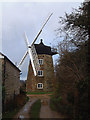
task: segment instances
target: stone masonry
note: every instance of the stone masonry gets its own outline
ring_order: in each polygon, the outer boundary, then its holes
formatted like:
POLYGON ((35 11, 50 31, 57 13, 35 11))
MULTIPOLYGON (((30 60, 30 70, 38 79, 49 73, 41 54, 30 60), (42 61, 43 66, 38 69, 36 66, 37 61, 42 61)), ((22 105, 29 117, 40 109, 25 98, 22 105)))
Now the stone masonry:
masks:
POLYGON ((43 59, 43 65, 40 65, 40 70, 43 70, 43 76, 36 76, 35 78, 32 67, 31 62, 30 62, 28 70, 28 74, 27 78, 26 89, 27 92, 34 92, 41 91, 48 92, 53 91, 54 79, 54 72, 53 63, 52 56, 50 55, 43 54, 39 54, 38 57, 38 59, 43 59), (43 89, 37 89, 37 84, 39 83, 43 83, 43 89))
POLYGON ((20 92, 20 71, 7 57, 1 54, 1 55, 4 57, 0 58, 0 66, 2 66, 0 70, 1 72, 2 70, 2 85, 5 89, 5 101, 9 100, 8 101, 11 99, 13 99, 14 95, 18 95, 20 92))

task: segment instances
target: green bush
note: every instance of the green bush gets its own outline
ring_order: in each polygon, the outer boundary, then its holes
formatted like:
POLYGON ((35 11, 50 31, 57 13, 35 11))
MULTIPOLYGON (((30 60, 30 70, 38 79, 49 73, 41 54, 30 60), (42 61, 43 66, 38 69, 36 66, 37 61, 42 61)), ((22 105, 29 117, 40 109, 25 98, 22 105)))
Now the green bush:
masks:
POLYGON ((53 100, 54 99, 50 99, 50 108, 55 111, 57 111, 56 106, 53 100))
POLYGON ((72 116, 73 112, 73 107, 71 105, 67 104, 63 104, 62 99, 62 97, 61 96, 57 98, 56 98, 53 96, 50 100, 50 108, 55 111, 62 113, 62 114, 66 114, 72 116))
POLYGON ((73 106, 74 102, 74 92, 70 92, 67 94, 67 98, 68 102, 72 104, 73 106))
POLYGON ((26 91, 22 88, 20 86, 20 94, 22 94, 26 95, 26 91))
POLYGON ((15 114, 19 112, 19 111, 18 107, 17 109, 15 109, 11 111, 9 111, 3 114, 2 119, 3 120, 12 120, 14 115, 17 115, 15 114))
POLYGON ((29 97, 27 95, 26 98, 26 102, 29 101, 29 97))
POLYGON ((78 112, 79 115, 78 116, 79 120, 88 120, 88 82, 90 78, 88 76, 86 79, 82 81, 82 80, 77 83, 76 85, 78 89, 79 94, 78 98, 79 96, 78 100, 79 98, 78 103, 78 108, 79 114, 78 112))

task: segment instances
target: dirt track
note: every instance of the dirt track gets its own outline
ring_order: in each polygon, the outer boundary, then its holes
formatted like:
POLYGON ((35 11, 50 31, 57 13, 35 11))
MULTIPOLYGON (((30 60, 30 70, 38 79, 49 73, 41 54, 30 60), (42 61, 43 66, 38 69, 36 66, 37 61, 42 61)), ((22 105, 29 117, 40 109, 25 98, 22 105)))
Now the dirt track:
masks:
POLYGON ((57 112, 56 112, 52 110, 51 111, 50 104, 50 97, 48 96, 42 99, 41 100, 41 104, 42 102, 41 107, 40 114, 40 118, 66 118, 66 117, 57 112))
POLYGON ((50 103, 50 96, 46 95, 30 95, 30 97, 29 95, 30 99, 26 104, 19 112, 14 118, 22 118, 20 119, 26 118, 30 118, 30 114, 29 111, 30 113, 30 108, 34 102, 38 99, 41 99, 41 107, 40 114, 40 118, 67 118, 65 116, 61 115, 61 114, 51 110, 49 106, 51 105, 49 105, 50 103))
POLYGON ((50 104, 50 96, 49 95, 51 94, 44 94, 40 95, 30 95, 31 98, 34 98, 41 99, 41 107, 40 114, 40 118, 67 118, 67 117, 62 115, 59 113, 52 110, 51 111, 50 104))

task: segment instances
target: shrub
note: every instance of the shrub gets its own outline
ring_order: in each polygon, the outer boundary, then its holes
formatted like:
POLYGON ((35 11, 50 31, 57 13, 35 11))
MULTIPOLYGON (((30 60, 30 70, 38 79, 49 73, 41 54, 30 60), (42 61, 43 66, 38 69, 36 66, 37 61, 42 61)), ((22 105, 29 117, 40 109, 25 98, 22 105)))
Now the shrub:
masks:
POLYGON ((70 92, 67 94, 67 98, 68 102, 72 104, 73 106, 74 102, 74 92, 70 92))
POLYGON ((72 117, 73 112, 73 108, 72 105, 66 104, 63 103, 62 98, 60 95, 58 98, 56 98, 53 96, 50 100, 50 106, 52 110, 59 112, 66 115, 70 115, 72 117))

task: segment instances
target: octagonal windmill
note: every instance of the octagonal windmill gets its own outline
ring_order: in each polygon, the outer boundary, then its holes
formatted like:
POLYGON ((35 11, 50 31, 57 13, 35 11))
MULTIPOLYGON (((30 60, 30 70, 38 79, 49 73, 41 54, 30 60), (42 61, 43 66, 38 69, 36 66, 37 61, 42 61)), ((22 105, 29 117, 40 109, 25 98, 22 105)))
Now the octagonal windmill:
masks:
POLYGON ((53 87, 55 83, 54 82, 55 78, 54 80, 54 73, 53 62, 52 55, 58 54, 57 53, 56 49, 53 49, 53 52, 50 46, 47 46, 43 44, 43 42, 42 38, 40 44, 35 44, 35 42, 39 36, 43 29, 46 24, 52 15, 51 13, 50 15, 45 22, 37 35, 33 41, 31 45, 30 45, 27 37, 25 33, 25 41, 27 48, 27 50, 21 61, 18 66, 19 67, 20 67, 27 55, 28 54, 29 54, 30 60, 28 70, 28 72, 26 84, 26 91, 29 92, 44 91, 46 92, 53 91, 53 87))

